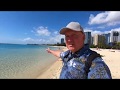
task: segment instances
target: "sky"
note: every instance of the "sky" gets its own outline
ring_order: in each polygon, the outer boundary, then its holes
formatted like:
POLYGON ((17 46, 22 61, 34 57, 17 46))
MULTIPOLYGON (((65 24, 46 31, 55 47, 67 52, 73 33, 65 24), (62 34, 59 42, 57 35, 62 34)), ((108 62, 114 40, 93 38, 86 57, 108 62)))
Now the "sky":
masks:
POLYGON ((92 36, 97 33, 98 34, 108 33, 113 30, 115 30, 120 31, 120 11, 0 11, 0 43, 5 43, 24 44, 53 44, 60 43, 61 38, 64 38, 64 35, 60 35, 59 32, 61 28, 65 27, 68 23, 72 21, 77 22, 81 23, 80 24, 83 28, 85 32, 90 31, 92 34, 92 36))

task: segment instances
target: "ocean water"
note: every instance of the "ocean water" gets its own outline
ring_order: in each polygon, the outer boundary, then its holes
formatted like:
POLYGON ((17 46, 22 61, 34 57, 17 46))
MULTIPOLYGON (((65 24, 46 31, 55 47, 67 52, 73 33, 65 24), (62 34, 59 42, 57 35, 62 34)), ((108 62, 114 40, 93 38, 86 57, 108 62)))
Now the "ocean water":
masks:
MULTIPOLYGON (((53 55, 46 52, 46 49, 50 46, 42 45, 27 45, 11 44, 0 44, 0 80, 1 78, 4 79, 12 79, 16 78, 14 79, 31 78, 35 78, 40 75, 41 72, 47 67, 59 58, 56 57, 54 56, 53 55)), ((59 48, 56 47, 50 47, 50 48, 55 50, 59 48)))

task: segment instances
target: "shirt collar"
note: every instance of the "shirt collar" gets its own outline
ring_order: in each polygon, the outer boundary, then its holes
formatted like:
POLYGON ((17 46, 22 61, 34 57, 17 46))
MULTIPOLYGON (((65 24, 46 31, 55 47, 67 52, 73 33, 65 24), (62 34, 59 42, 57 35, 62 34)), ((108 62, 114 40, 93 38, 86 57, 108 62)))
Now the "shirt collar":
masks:
POLYGON ((85 51, 89 49, 89 45, 86 45, 86 43, 83 47, 74 53, 71 52, 71 54, 77 56, 78 57, 84 54, 85 51))

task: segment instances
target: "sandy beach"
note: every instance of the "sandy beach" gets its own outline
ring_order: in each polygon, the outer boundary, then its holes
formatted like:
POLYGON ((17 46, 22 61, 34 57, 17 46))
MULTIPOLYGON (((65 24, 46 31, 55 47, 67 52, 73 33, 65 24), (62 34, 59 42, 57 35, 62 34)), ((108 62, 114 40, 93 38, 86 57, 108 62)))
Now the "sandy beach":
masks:
MULTIPOLYGON (((60 71, 61 73, 62 63, 61 58, 57 58, 59 59, 57 60, 46 70, 39 76, 38 75, 37 79, 59 79, 60 71)), ((58 47, 63 51, 66 51, 68 49, 66 47, 62 46, 58 47)))
MULTIPOLYGON (((120 79, 120 50, 116 50, 102 49, 98 50, 94 48, 95 49, 91 49, 95 51, 96 51, 104 57, 102 57, 103 59, 110 69, 112 75, 112 79, 120 79)), ((60 72, 62 67, 62 62, 60 58, 55 62, 54 63, 54 64, 49 67, 51 68, 49 68, 40 75, 37 79, 59 79, 60 72)), ((66 51, 68 49, 65 47, 64 46, 63 51, 66 51)))
POLYGON ((103 59, 106 63, 110 69, 112 76, 113 79, 120 79, 120 50, 114 50, 106 49, 102 49, 98 50, 94 49, 93 50, 98 52, 100 54, 104 56, 102 57, 103 59))

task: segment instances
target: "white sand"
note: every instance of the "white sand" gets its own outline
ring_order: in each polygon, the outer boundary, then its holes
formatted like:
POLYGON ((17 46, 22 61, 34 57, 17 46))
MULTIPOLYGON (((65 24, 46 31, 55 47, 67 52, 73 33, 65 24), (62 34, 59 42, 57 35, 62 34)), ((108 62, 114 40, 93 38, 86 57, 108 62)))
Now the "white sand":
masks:
POLYGON ((62 65, 62 62, 60 58, 59 60, 58 60, 47 70, 41 74, 38 78, 39 79, 58 79, 59 77, 62 65))
POLYGON ((112 76, 113 79, 120 79, 120 51, 119 50, 115 50, 103 49, 98 50, 94 49, 92 49, 98 52, 99 53, 105 57, 102 57, 103 59, 106 63, 110 69, 112 76))

